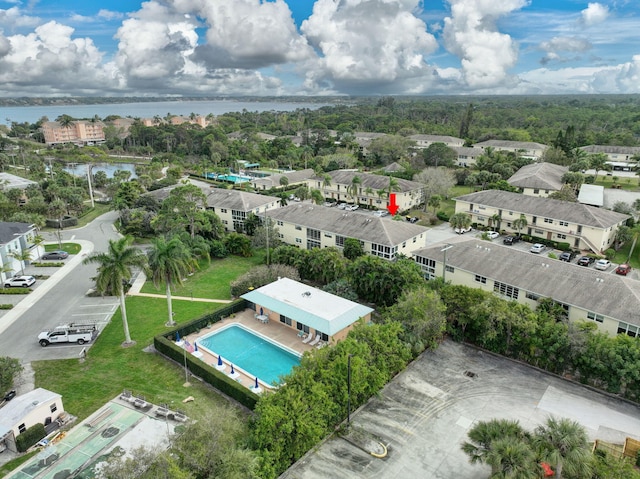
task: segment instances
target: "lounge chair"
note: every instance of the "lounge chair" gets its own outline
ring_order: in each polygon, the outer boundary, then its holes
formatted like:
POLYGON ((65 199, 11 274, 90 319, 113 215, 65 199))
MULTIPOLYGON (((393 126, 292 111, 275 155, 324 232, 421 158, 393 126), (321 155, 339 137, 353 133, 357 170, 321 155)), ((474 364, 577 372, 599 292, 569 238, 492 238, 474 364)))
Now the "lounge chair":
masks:
POLYGON ((307 343, 311 346, 314 346, 320 341, 321 337, 321 335, 320 334, 316 334, 316 337, 309 343, 307 343))
POLYGON ((312 334, 308 334, 302 341, 302 343, 306 344, 310 342, 313 337, 313 335, 312 334))

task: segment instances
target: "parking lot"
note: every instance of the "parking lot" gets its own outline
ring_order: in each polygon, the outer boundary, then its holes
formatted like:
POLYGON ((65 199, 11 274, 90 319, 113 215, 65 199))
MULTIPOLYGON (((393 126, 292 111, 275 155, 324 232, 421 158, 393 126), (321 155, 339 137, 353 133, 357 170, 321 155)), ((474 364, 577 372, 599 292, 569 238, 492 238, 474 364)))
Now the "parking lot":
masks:
POLYGON ((600 439, 615 443, 623 443, 626 437, 640 439, 640 407, 597 392, 521 364, 446 340, 437 350, 424 353, 351 417, 353 427, 374 436, 387 447, 387 456, 379 459, 337 436, 333 436, 290 468, 282 477, 288 479, 314 479, 339 477, 391 479, 417 477, 440 479, 473 479, 490 476, 490 468, 479 464, 471 465, 460 447, 475 422, 499 418, 518 420, 525 429, 530 430, 545 422, 549 416, 564 417, 577 421, 584 426, 590 439, 600 439))

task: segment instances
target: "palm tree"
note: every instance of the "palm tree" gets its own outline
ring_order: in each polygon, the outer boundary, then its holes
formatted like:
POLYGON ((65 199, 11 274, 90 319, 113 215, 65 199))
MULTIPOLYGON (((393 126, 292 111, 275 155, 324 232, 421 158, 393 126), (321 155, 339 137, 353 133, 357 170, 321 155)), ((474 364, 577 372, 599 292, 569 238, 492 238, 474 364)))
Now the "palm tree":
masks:
POLYGON ((528 223, 525 215, 521 213, 520 217, 512 222, 512 226, 517 229, 519 237, 520 235, 521 237, 521 230, 526 227, 528 223))
POLYGON ((177 285, 182 285, 183 279, 192 269, 195 262, 192 258, 190 251, 178 237, 174 237, 167 241, 162 237, 158 237, 152 241, 152 247, 147 254, 149 269, 151 270, 153 283, 157 288, 163 281, 165 284, 168 309, 168 317, 167 326, 173 326, 176 324, 173 317, 171 291, 171 287, 177 285))
POLYGON ((451 226, 454 230, 465 230, 470 227, 472 221, 470 216, 466 213, 460 212, 461 213, 456 213, 450 217, 449 221, 451 226))
POLYGON ((353 198, 355 204, 356 202, 357 204, 357 197, 359 188, 361 185, 361 180, 359 176, 355 175, 354 176, 351 183, 347 188, 347 194, 353 198))
POLYGON ((497 213, 488 218, 488 222, 489 220, 489 225, 492 227, 495 232, 499 226, 500 220, 501 222, 501 216, 497 213))
POLYGON ((513 436, 492 441, 491 448, 486 458, 486 463, 490 465, 493 471, 492 478, 509 479, 535 479, 539 477, 539 467, 535 460, 535 455, 529 444, 523 441, 514 440, 513 436))
POLYGON ((513 442, 520 441, 524 439, 526 435, 518 421, 503 419, 494 419, 484 422, 478 422, 474 427, 469 430, 468 435, 469 441, 464 442, 461 447, 464 452, 468 455, 471 463, 486 463, 491 465, 493 474, 499 470, 497 466, 498 462, 495 457, 488 463, 494 442, 504 439, 509 439, 513 442))
POLYGON ((132 278, 132 268, 137 267, 146 272, 148 270, 146 257, 140 249, 130 246, 134 238, 127 236, 117 240, 109 240, 108 252, 94 253, 84 259, 83 264, 95 263, 99 265, 97 269, 96 288, 101 294, 111 294, 119 296, 125 339, 123 346, 135 344, 131 339, 129 331, 126 310, 124 284, 132 278))
POLYGON ((399 189, 399 185, 398 181, 395 177, 391 176, 389 176, 389 183, 387 193, 387 198, 389 198, 392 191, 398 191, 399 189))
POLYGON ((556 478, 562 478, 564 470, 573 477, 591 477, 591 467, 589 459, 591 455, 587 435, 584 429, 579 423, 565 418, 557 419, 550 417, 545 424, 536 428, 533 438, 533 443, 540 447, 541 453, 554 469, 556 478))
POLYGON ((25 250, 17 251, 17 250, 10 253, 9 252, 9 256, 19 261, 20 263, 21 271, 21 275, 24 275, 24 270, 25 262, 27 261, 31 261, 32 259, 32 255, 30 251, 29 250, 25 250))
POLYGON ((611 168, 607 162, 608 158, 606 154, 602 153, 596 153, 598 154, 593 154, 589 156, 590 167, 595 170, 594 184, 597 179, 598 173, 602 170, 609 171, 611 168))

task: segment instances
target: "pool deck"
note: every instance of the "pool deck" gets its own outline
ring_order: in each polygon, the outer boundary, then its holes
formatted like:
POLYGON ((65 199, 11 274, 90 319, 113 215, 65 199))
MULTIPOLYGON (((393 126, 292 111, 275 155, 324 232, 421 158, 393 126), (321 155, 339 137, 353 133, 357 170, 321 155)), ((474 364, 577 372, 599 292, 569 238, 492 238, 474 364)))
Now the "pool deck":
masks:
MULTIPOLYGON (((232 318, 228 317, 214 324, 207 328, 201 329, 198 333, 193 333, 183 338, 192 344, 202 337, 210 333, 221 329, 231 324, 239 324, 249 329, 274 341, 283 346, 300 354, 313 350, 319 345, 311 346, 302 342, 302 337, 298 336, 298 331, 287 326, 272 318, 271 317, 268 323, 263 323, 255 318, 255 312, 249 308, 237 314, 232 318)), ((248 387, 253 386, 256 377, 235 369, 239 373, 238 382, 248 387)), ((213 366, 217 365, 217 357, 204 350, 198 349, 201 354, 200 359, 213 366)), ((230 371, 230 363, 223 358, 226 367, 224 371, 227 375, 230 371)), ((260 381, 261 386, 265 389, 272 389, 269 385, 260 381)))

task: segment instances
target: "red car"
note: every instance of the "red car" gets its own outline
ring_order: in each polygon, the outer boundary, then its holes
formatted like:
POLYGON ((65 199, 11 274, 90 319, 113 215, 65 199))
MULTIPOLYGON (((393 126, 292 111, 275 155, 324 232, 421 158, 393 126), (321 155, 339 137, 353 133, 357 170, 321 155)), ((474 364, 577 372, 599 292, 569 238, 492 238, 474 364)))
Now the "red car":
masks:
POLYGON ((620 275, 624 275, 626 276, 631 270, 631 269, 630 265, 626 264, 621 264, 616 268, 615 273, 620 275))

